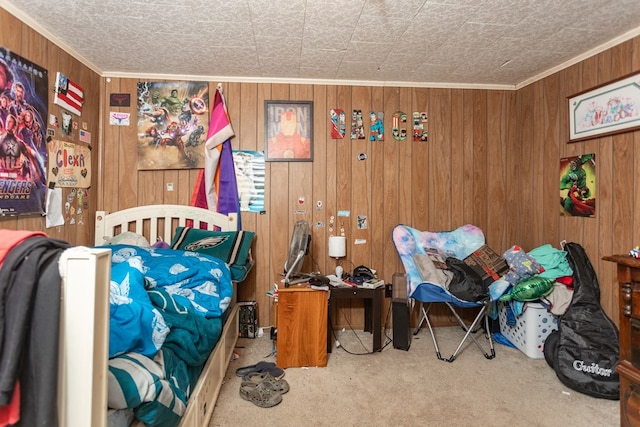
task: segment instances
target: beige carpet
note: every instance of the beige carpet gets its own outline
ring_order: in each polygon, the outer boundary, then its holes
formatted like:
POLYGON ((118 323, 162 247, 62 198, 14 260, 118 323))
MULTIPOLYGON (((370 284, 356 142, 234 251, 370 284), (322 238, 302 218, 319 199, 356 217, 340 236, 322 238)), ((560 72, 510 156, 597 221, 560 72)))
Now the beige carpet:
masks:
MULTIPOLYGON (((506 426, 557 426, 568 427, 600 426, 607 427, 620 425, 619 401, 596 399, 564 387, 543 359, 531 359, 518 350, 496 344, 496 359, 486 360, 474 344, 467 345, 453 364, 437 360, 428 331, 423 329, 412 341, 409 351, 397 350, 390 344, 379 353, 353 356, 339 347, 329 354, 327 367, 288 368, 284 377, 291 387, 279 405, 271 408, 261 408, 239 397, 240 378, 235 375, 235 369, 262 361, 276 361, 275 356, 271 355, 272 343, 267 330, 264 337, 238 340, 239 358, 231 362, 209 426, 362 426, 506 426)), ((355 353, 361 353, 371 349, 371 334, 361 332, 343 331, 337 336, 343 348, 355 353)), ((462 332, 459 327, 437 328, 442 353, 448 357, 455 348, 462 332)))

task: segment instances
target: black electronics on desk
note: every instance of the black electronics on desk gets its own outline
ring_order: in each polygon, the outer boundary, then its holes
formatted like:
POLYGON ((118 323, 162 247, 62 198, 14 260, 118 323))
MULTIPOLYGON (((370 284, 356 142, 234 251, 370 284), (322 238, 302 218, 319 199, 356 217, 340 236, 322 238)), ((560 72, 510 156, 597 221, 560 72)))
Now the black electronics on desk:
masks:
POLYGON ((347 274, 344 280, 347 282, 350 282, 360 286, 367 281, 375 278, 375 273, 369 268, 363 265, 359 265, 361 266, 356 267, 351 274, 347 274))

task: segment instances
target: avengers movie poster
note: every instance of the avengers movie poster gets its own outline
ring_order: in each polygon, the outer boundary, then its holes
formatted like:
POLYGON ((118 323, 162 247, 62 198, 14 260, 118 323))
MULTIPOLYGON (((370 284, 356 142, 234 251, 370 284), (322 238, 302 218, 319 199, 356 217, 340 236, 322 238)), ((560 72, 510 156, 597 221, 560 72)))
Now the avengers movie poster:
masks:
POLYGON ((563 158, 560 161, 560 193, 561 215, 562 216, 595 217, 596 201, 596 192, 595 153, 581 155, 563 158))
POLYGON ((46 134, 46 123, 48 99, 48 77, 47 70, 0 46, 0 214, 5 215, 45 213, 46 189, 47 178, 46 173, 47 157, 46 134))
POLYGON ((138 134, 138 170, 163 169, 189 169, 204 168, 204 147, 209 126, 209 109, 208 82, 139 82, 137 94, 138 118, 137 124, 138 134))

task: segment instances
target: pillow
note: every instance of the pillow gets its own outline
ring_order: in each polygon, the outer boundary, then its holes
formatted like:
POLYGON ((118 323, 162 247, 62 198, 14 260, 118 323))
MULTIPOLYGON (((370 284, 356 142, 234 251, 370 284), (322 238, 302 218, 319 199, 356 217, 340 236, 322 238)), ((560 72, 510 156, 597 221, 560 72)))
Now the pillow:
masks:
POLYGON ((504 252, 503 257, 506 261, 509 267, 509 271, 506 273, 505 278, 510 284, 514 286, 521 281, 545 271, 543 267, 530 255, 525 252, 521 247, 514 245, 513 247, 504 252))
POLYGON ((143 236, 137 233, 129 231, 126 231, 108 239, 107 238, 106 245, 125 244, 148 248, 151 246, 147 239, 143 236))
POLYGON ((245 279, 252 265, 252 260, 250 252, 252 243, 255 237, 255 232, 243 231, 219 232, 192 228, 188 227, 177 227, 174 237, 171 243, 171 249, 177 249, 195 252, 203 253, 220 259, 229 265, 231 276, 233 281, 241 281, 245 279))

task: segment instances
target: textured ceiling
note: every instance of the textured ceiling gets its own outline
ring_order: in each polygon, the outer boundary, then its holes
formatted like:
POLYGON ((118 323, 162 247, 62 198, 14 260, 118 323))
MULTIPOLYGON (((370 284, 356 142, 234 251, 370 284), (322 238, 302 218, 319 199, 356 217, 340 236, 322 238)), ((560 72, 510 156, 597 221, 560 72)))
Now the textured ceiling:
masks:
POLYGON ((640 34, 640 0, 272 0, 0 0, 0 5, 56 43, 103 76, 234 81, 273 81, 418 86, 479 87, 519 87, 607 47, 640 34))

